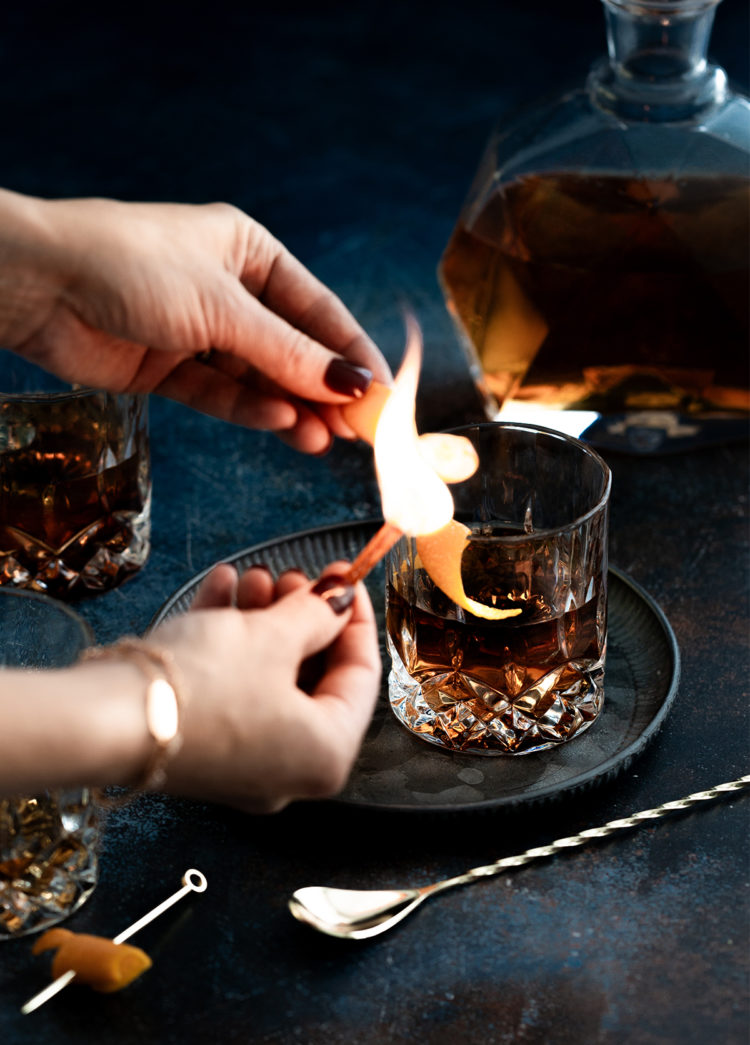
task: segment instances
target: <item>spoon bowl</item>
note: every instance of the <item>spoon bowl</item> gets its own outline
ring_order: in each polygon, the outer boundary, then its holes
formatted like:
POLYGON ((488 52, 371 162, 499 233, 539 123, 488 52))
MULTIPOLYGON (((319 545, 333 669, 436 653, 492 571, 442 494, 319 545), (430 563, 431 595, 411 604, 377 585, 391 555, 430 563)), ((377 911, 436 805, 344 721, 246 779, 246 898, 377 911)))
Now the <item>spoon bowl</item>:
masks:
POLYGON ((393 890, 354 890, 317 886, 310 886, 296 890, 289 902, 290 911, 296 919, 330 936, 349 939, 368 939, 386 931, 399 922, 426 898, 427 891, 419 889, 393 890))

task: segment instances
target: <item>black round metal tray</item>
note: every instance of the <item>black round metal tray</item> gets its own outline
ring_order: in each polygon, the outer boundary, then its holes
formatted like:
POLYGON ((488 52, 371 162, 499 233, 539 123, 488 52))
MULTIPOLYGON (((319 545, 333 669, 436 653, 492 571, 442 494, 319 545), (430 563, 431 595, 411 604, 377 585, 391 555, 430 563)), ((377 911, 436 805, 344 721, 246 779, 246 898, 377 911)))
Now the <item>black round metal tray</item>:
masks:
MULTIPOLYGON (((671 626, 657 603, 631 579, 612 567, 609 572, 609 617, 604 709, 595 724, 585 733, 558 748, 530 755, 486 757, 444 751, 410 734, 396 719, 387 700, 388 659, 384 636, 384 578, 382 565, 369 574, 367 583, 379 624, 384 670, 383 690, 358 759, 346 787, 335 801, 367 808, 430 812, 507 807, 542 801, 613 778, 632 762, 659 730, 676 696, 679 678, 679 650, 671 626)), ((382 522, 374 519, 321 527, 268 541, 239 551, 229 559, 241 570, 262 561, 276 574, 296 566, 313 578, 332 560, 353 558, 382 522)), ((158 611, 149 627, 188 609, 206 570, 177 590, 158 611)))

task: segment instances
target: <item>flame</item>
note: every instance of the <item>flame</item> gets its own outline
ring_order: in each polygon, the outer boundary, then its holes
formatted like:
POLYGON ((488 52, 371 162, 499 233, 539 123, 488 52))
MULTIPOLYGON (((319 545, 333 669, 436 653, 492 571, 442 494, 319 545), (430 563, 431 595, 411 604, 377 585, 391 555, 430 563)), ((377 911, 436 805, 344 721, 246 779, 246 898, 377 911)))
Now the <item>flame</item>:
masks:
POLYGON ((416 396, 422 357, 421 335, 416 321, 409 316, 407 320, 407 345, 403 361, 392 388, 381 409, 374 435, 374 456, 384 519, 405 534, 415 536, 436 531, 448 523, 453 516, 454 506, 452 496, 446 484, 421 450, 415 419, 416 396))
MULTIPOLYGON (((478 456, 470 440, 465 437, 446 433, 426 433, 418 436, 420 455, 445 483, 453 483, 463 481, 473 475, 478 466, 478 456)), ((344 405, 341 409, 345 421, 360 438, 373 445, 378 424, 384 408, 395 388, 374 380, 364 397, 344 405)), ((408 371, 403 377, 410 382, 412 397, 406 396, 401 408, 408 412, 413 420, 416 391, 416 386, 411 370, 415 365, 417 378, 421 364, 421 338, 416 321, 412 320, 411 332, 416 341, 416 351, 411 355, 408 342, 405 356, 409 358, 408 371)), ((410 440, 416 435, 416 427, 411 425, 410 440)), ((401 370, 396 378, 396 383, 401 383, 402 377, 401 370)))
POLYGON ((473 475, 478 465, 478 456, 471 442, 464 437, 441 433, 418 434, 415 419, 416 397, 422 358, 421 333, 415 320, 409 316, 407 320, 407 343, 404 358, 392 388, 382 385, 373 385, 363 400, 350 404, 344 411, 345 419, 357 433, 373 443, 376 469, 385 521, 403 533, 416 538, 417 550, 422 565, 434 583, 454 602, 478 617, 496 620, 517 615, 521 609, 503 610, 481 604, 465 595, 461 573, 461 559, 471 531, 453 518, 454 502, 446 483, 463 481, 473 475))

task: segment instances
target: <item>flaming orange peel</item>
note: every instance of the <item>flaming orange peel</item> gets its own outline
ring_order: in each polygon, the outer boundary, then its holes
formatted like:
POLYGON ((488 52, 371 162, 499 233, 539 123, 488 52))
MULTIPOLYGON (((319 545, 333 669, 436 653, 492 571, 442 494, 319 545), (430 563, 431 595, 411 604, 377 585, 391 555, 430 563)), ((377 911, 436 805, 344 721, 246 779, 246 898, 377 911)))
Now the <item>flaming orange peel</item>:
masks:
POLYGON ((383 408, 391 392, 391 388, 383 383, 373 380, 365 395, 340 407, 342 416, 358 437, 372 445, 375 437, 375 430, 383 408))
POLYGON ((440 529, 430 534, 416 537, 417 552, 426 571, 432 580, 451 600, 477 617, 489 620, 500 620, 516 616, 522 612, 521 608, 515 609, 500 609, 480 603, 468 597, 465 592, 461 572, 461 559, 471 530, 463 524, 453 519, 440 529))
POLYGON ((419 436, 419 451, 422 456, 445 483, 461 482, 471 477, 477 470, 479 462, 476 450, 468 438, 447 433, 426 433, 419 436))
MULTIPOLYGON (((420 454, 445 483, 461 482, 474 474, 478 465, 478 456, 470 440, 464 437, 445 433, 425 433, 418 438, 420 454)), ((344 419, 358 437, 373 445, 375 438, 375 431, 384 406, 391 392, 391 387, 374 380, 365 395, 360 399, 352 401, 340 408, 344 419)))
POLYGON ((76 933, 62 928, 53 928, 42 934, 32 947, 32 953, 36 955, 48 950, 56 950, 52 965, 53 980, 69 971, 75 971, 75 982, 88 985, 95 991, 106 993, 115 992, 129 985, 153 964, 147 953, 138 948, 124 943, 116 944, 110 939, 93 935, 76 933))

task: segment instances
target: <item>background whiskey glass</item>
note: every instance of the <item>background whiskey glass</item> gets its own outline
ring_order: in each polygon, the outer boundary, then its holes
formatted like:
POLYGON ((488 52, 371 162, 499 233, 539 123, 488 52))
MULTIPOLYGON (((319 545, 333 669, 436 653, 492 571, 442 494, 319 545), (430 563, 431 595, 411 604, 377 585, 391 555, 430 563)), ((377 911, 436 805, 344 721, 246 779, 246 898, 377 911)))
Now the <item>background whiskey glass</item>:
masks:
POLYGON ((88 388, 72 388, 8 352, 0 352, 0 584, 40 591, 64 599, 111 589, 140 568, 149 555, 151 487, 147 402, 143 396, 115 395, 88 388))
MULTIPOLYGON (((10 939, 51 926, 69 915, 85 901, 96 885, 98 869, 97 851, 99 834, 97 811, 88 788, 72 788, 63 790, 50 790, 32 795, 0 796, 0 939, 10 939)), ((69 666, 93 640, 92 632, 82 618, 67 606, 38 593, 5 588, 0 590, 0 671, 4 668, 44 669, 69 666)))
POLYGON ((454 430, 470 439, 479 453, 479 467, 473 478, 452 487, 457 519, 469 527, 471 536, 462 557, 462 578, 467 595, 478 602, 503 608, 521 608, 521 614, 498 621, 480 619, 455 604, 437 588, 422 567, 413 538, 403 538, 392 550, 386 563, 386 636, 392 663, 388 695, 396 717, 413 733, 432 743, 452 750, 482 754, 525 754, 557 746, 589 728, 602 710, 607 627, 608 508, 612 474, 606 464, 588 445, 561 433, 522 424, 486 423, 454 430))

